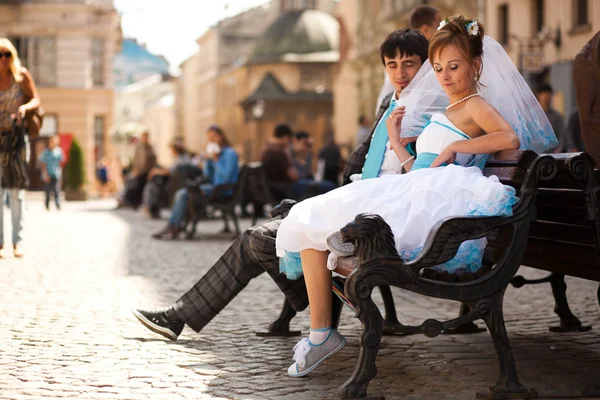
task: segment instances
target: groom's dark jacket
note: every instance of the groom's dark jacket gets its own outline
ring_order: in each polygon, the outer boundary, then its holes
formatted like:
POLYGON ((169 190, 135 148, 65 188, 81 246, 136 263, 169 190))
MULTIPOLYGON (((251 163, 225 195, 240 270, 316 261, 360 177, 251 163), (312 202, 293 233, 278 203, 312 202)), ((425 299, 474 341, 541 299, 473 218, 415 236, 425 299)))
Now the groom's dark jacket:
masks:
POLYGON ((343 184, 350 183, 350 176, 357 173, 361 173, 365 162, 365 156, 367 155, 373 133, 377 126, 381 118, 389 106, 392 97, 395 92, 392 92, 386 96, 381 103, 376 115, 375 121, 370 133, 362 144, 351 153, 348 157, 344 171, 343 178, 343 184))

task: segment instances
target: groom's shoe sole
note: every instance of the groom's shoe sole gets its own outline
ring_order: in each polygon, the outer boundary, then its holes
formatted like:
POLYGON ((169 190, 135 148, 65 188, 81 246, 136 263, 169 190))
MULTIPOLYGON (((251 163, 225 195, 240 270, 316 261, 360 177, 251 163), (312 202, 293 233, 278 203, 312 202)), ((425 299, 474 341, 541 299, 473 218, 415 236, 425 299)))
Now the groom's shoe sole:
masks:
POLYGON ((176 341, 178 336, 173 332, 169 329, 165 328, 153 323, 140 313, 136 310, 132 310, 133 315, 147 328, 153 332, 158 334, 173 341, 176 341))

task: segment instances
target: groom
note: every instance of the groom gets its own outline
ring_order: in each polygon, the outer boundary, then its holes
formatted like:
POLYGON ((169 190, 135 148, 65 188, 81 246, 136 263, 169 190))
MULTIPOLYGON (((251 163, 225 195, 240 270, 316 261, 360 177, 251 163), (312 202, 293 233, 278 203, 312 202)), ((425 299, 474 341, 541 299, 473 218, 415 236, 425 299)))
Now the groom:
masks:
MULTIPOLYGON (((308 305, 308 298, 303 278, 293 281, 279 273, 279 259, 276 254, 275 240, 282 218, 276 217, 262 224, 249 228, 241 234, 204 276, 169 308, 155 311, 134 310, 134 314, 142 324, 152 331, 175 341, 186 324, 197 333, 205 327, 251 280, 266 271, 275 282, 296 311, 303 311, 308 305)), ((385 121, 381 118, 393 109, 392 98, 398 100, 400 94, 409 84, 427 58, 428 43, 424 36, 417 32, 406 29, 400 29, 391 33, 380 46, 381 59, 386 72, 395 90, 385 97, 377 113, 375 123, 368 137, 348 158, 344 173, 344 184, 349 183, 351 174, 361 174, 371 142, 371 137, 381 123, 385 130, 385 121)), ((383 153, 391 152, 387 158, 385 153, 378 164, 379 174, 382 168, 402 169, 393 162, 401 163, 390 148, 386 148, 383 153)))

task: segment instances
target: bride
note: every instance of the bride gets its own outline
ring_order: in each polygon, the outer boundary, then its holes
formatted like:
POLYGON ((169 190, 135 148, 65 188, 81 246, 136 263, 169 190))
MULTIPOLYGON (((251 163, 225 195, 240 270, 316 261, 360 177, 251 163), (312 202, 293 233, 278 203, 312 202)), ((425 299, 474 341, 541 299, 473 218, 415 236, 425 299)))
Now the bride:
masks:
MULTIPOLYGON (((306 375, 345 345, 346 339, 331 327, 331 273, 327 268, 327 236, 343 227, 358 214, 365 212, 379 214, 392 228, 399 254, 407 261, 418 255, 431 228, 444 217, 471 215, 509 216, 516 200, 514 188, 502 185, 496 177, 484 177, 481 170, 488 155, 504 150, 529 149, 540 152, 556 145, 556 139, 548 121, 530 90, 500 45, 492 39, 484 36, 483 26, 476 21, 457 16, 441 22, 438 31, 431 39, 428 56, 431 65, 424 64, 412 83, 403 92, 395 110, 386 119, 388 138, 374 135, 360 180, 327 193, 296 204, 282 223, 277 234, 276 245, 283 272, 288 272, 287 262, 298 252, 307 288, 310 305, 311 328, 309 338, 303 339, 295 346, 294 363, 288 369, 288 376, 297 377, 306 375), (388 139, 405 172, 370 179, 381 165, 383 152, 388 139), (416 159, 402 146, 400 137, 418 136, 416 159)), ((454 273, 459 268, 475 272, 481 265, 485 239, 464 242, 454 259, 439 267, 454 273)))

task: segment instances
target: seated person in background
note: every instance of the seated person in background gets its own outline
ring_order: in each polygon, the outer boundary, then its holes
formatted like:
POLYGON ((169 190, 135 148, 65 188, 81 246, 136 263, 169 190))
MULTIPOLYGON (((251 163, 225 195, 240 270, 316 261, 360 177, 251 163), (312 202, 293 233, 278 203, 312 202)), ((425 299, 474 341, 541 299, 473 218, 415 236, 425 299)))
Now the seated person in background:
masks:
MULTIPOLYGON (((207 160, 204 167, 205 175, 201 183, 199 183, 199 189, 203 195, 202 199, 207 203, 216 186, 227 184, 236 184, 239 172, 238 159, 238 154, 231 146, 222 129, 219 126, 213 125, 208 128, 207 135, 208 142, 206 149, 207 160)), ((181 230, 181 224, 183 220, 189 198, 189 191, 186 187, 177 191, 167 226, 162 230, 151 236, 158 239, 176 239, 181 230)))
POLYGON ((311 145, 312 147, 311 139, 308 133, 304 131, 299 131, 294 134, 291 147, 290 148, 290 156, 292 165, 298 173, 298 179, 313 179, 312 168, 312 158, 311 145))
POLYGON ((143 204, 146 210, 154 217, 160 203, 161 192, 165 186, 166 179, 180 166, 188 164, 192 162, 184 145, 184 141, 182 137, 175 137, 170 145, 174 161, 168 169, 160 167, 154 167, 149 171, 147 179, 148 182, 144 188, 143 197, 143 204), (161 176, 164 179, 156 179, 161 176))
MULTIPOLYGON (((287 124, 280 124, 275 127, 274 135, 264 149, 261 157, 261 161, 264 167, 268 183, 277 201, 289 197, 297 199, 303 198, 310 190, 314 194, 321 194, 333 189, 336 185, 331 182, 316 182, 311 178, 302 177, 297 168, 295 168, 289 154, 286 150, 289 148, 292 137, 292 130, 287 124)), ((302 138, 297 141, 297 149, 302 145, 307 146, 309 142, 302 138)))
POLYGON ((273 136, 265 146, 262 153, 260 160, 265 171, 267 182, 277 200, 292 196, 290 192, 292 183, 298 179, 298 171, 293 167, 289 156, 286 152, 292 141, 292 129, 286 124, 280 124, 275 127, 273 136))
POLYGON ((321 149, 318 154, 318 162, 316 180, 321 181, 328 181, 333 182, 336 186, 339 185, 339 177, 341 170, 341 166, 342 162, 340 150, 338 146, 335 142, 333 133, 331 131, 328 135, 328 139, 325 145, 321 149))

